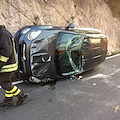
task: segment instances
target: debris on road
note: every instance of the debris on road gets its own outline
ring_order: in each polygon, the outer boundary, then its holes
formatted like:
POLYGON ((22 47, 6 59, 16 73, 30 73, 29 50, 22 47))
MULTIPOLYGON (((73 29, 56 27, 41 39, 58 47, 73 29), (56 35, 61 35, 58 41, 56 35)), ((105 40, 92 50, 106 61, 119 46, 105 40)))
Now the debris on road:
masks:
POLYGON ((78 76, 78 77, 74 75, 71 75, 71 77, 69 79, 74 82, 74 81, 79 80, 83 78, 82 76, 78 76))
POLYGON ((93 83, 93 86, 96 86, 96 83, 93 83))
POLYGON ((55 89, 56 81, 53 81, 49 82, 43 83, 40 85, 45 86, 45 88, 53 90, 55 89))

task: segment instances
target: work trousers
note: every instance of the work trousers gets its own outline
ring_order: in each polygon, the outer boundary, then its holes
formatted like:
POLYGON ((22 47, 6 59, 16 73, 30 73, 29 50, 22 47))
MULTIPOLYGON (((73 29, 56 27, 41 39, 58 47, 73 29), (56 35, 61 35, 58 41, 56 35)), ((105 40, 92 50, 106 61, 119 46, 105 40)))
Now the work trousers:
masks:
POLYGON ((5 97, 10 98, 12 98, 14 96, 20 97, 18 96, 22 95, 23 92, 18 88, 17 87, 17 86, 12 85, 12 76, 13 72, 9 73, 0 73, 0 84, 2 87, 6 92, 5 97))
POLYGON ((12 89, 13 89, 14 85, 12 85, 12 76, 13 72, 8 72, 10 73, 0 73, 0 84, 3 89, 9 91, 12 89))

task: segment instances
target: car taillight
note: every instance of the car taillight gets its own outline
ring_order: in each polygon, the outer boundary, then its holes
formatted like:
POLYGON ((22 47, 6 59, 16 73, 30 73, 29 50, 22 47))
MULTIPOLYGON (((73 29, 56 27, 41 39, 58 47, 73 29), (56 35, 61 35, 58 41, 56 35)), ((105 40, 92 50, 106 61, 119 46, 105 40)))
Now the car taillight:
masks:
POLYGON ((104 50, 104 52, 107 48, 107 44, 108 42, 106 38, 103 38, 104 50))

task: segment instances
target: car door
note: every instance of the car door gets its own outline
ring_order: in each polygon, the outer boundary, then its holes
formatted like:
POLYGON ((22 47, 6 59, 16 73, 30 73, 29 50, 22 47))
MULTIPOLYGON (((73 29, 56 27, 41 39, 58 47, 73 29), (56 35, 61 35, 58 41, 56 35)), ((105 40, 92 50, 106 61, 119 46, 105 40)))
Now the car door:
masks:
POLYGON ((81 48, 83 41, 84 38, 81 35, 72 33, 73 34, 69 33, 60 33, 57 40, 56 49, 56 58, 57 60, 56 65, 58 73, 63 75, 64 76, 73 74, 77 73, 81 71, 81 56, 82 58, 81 53, 81 48))
POLYGON ((84 71, 85 71, 94 67, 104 61, 106 55, 106 51, 104 47, 105 47, 104 42, 102 38, 85 38, 83 42, 82 49, 82 64, 84 71))

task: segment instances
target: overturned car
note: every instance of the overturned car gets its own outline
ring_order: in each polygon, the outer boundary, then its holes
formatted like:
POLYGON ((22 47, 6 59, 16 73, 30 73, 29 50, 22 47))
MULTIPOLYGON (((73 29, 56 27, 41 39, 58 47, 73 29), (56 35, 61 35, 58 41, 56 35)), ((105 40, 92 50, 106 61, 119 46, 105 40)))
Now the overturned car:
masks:
POLYGON ((23 27, 19 30, 17 32, 14 36, 14 37, 16 44, 16 49, 18 57, 18 71, 20 79, 27 81, 40 83, 38 82, 45 82, 47 78, 48 80, 61 78, 73 75, 79 74, 95 67, 104 61, 107 53, 107 40, 106 36, 102 34, 99 30, 95 29, 87 28, 75 28, 74 22, 73 24, 72 22, 69 26, 65 27, 58 27, 43 25, 31 26, 27 26, 23 27))

